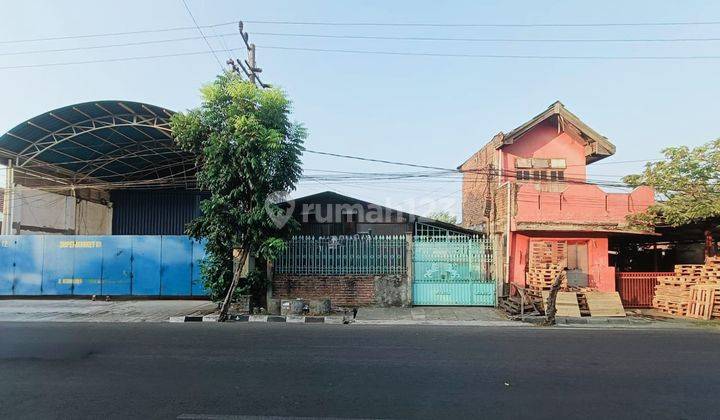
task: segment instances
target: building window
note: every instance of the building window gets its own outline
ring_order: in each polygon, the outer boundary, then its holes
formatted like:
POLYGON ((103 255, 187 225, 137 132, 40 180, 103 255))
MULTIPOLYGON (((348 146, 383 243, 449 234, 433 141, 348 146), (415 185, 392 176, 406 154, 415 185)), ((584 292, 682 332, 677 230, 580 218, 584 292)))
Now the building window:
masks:
POLYGON ((546 181, 557 182, 561 182, 565 180, 564 173, 564 169, 567 167, 565 158, 518 158, 515 160, 516 174, 516 179, 521 180, 533 180, 537 182, 546 181))
POLYGON ((553 181, 563 181, 564 179, 564 171, 558 171, 552 170, 554 171, 550 171, 550 180, 553 181))
POLYGON ((530 180, 530 171, 526 170, 519 170, 521 171, 516 171, 516 179, 519 180, 530 180))

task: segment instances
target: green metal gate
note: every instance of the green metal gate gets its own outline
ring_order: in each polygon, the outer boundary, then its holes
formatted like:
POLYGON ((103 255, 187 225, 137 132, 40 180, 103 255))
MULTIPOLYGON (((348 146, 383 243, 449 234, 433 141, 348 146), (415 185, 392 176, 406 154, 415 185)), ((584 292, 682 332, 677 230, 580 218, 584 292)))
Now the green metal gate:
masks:
POLYGON ((413 247, 413 305, 457 305, 480 306, 495 306, 496 302, 495 294, 496 288, 492 275, 492 249, 488 239, 476 236, 459 235, 453 236, 441 235, 443 236, 415 236, 413 247))

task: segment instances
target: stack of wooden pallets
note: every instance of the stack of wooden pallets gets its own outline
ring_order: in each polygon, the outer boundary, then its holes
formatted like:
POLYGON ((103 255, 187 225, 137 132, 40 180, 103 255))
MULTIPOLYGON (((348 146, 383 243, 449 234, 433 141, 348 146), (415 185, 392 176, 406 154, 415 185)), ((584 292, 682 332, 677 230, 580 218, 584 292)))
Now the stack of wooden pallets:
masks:
POLYGON ((659 277, 655 289, 655 294, 653 298, 653 307, 670 314, 682 316, 686 315, 690 296, 691 287, 698 283, 699 277, 689 276, 667 276, 659 277))
POLYGON ((709 319, 713 317, 720 317, 720 258, 715 257, 707 259, 706 264, 675 265, 675 276, 659 277, 655 289, 655 295, 653 299, 653 306, 661 311, 678 316, 688 316, 703 319, 709 319))
MULTIPOLYGON (((553 282, 554 282, 558 275, 562 273, 564 268, 556 264, 545 264, 541 265, 537 265, 529 268, 527 274, 526 280, 528 288, 538 296, 543 291, 547 291, 551 290, 553 282)), ((561 286, 563 289, 567 288, 567 278, 564 276, 561 286)))

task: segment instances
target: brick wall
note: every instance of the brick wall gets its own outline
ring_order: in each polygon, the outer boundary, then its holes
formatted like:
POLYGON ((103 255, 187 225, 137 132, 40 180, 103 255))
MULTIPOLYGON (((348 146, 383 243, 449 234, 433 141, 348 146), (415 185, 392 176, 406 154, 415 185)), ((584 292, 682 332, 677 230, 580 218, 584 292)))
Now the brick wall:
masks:
POLYGON ((498 168, 496 150, 493 142, 490 142, 473 155, 460 166, 460 170, 464 171, 462 187, 462 225, 466 227, 476 228, 486 223, 485 210, 488 194, 492 201, 494 195, 494 191, 497 187, 497 177, 491 175, 489 180, 487 175, 498 168))
POLYGON ((330 276, 276 274, 273 277, 272 292, 273 298, 280 299, 288 299, 299 298, 306 299, 329 298, 333 307, 367 306, 374 303, 375 276, 369 275, 352 275, 330 276))

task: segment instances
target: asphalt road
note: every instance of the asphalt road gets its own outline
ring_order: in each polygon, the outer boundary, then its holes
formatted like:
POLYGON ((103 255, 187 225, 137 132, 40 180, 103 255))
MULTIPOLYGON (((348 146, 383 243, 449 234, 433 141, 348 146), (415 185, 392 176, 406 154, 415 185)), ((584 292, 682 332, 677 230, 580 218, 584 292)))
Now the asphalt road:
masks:
POLYGON ((0 418, 178 418, 214 418, 209 415, 368 418, 579 418, 718 418, 720 409, 720 333, 708 330, 643 331, 635 330, 542 330, 535 328, 504 329, 467 327, 302 325, 264 324, 162 324, 0 323, 0 418))

